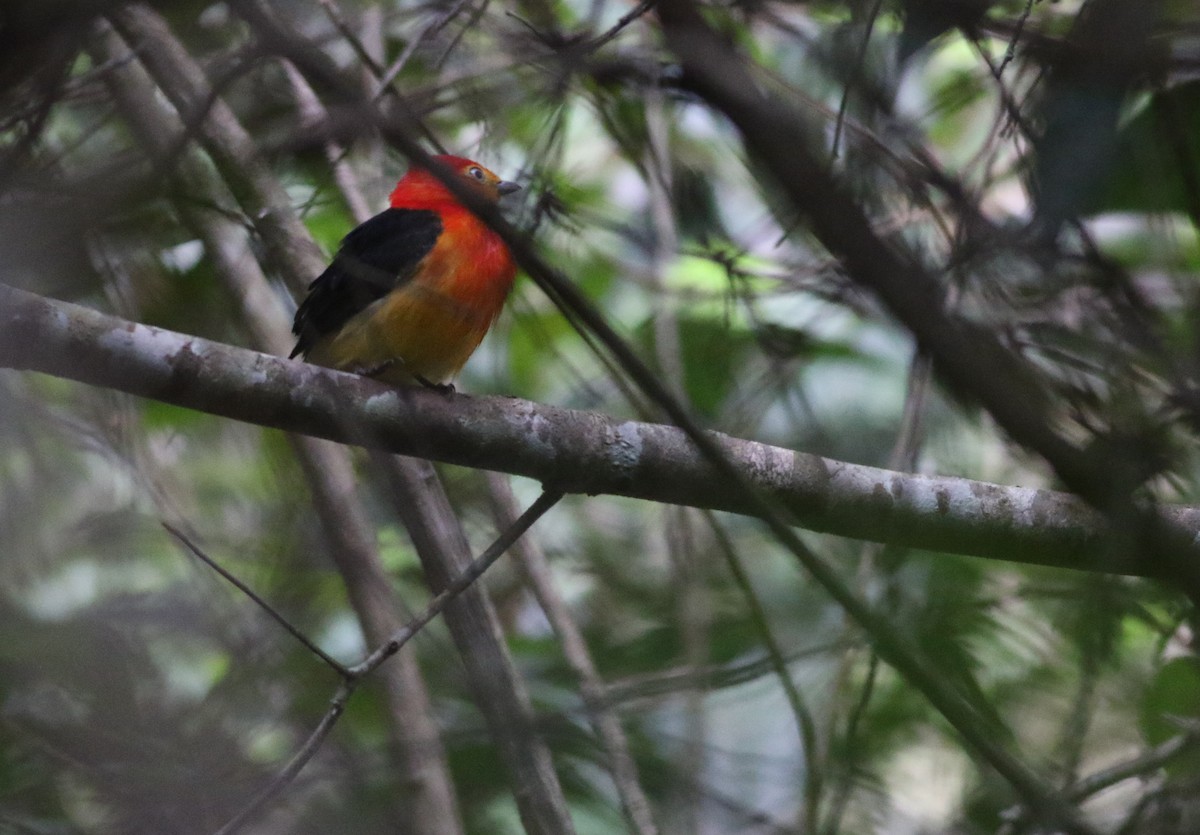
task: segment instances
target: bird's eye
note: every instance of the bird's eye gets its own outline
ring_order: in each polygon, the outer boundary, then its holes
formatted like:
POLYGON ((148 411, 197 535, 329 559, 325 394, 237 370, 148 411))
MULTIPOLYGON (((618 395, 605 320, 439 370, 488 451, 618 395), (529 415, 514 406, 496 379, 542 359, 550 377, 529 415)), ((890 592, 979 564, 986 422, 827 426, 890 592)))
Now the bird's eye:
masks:
POLYGON ((484 178, 484 172, 480 167, 474 166, 469 168, 467 173, 472 177, 483 182, 484 178))

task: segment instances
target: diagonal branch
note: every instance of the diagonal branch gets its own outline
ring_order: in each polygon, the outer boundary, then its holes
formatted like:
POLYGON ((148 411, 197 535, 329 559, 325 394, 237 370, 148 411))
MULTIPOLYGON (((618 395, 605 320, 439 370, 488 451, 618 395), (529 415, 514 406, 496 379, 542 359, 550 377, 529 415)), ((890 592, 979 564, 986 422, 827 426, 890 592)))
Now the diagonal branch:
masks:
MULTIPOLYGON (((163 159, 172 159, 170 190, 180 220, 204 243, 206 252, 255 346, 275 354, 290 350, 290 319, 255 257, 247 232, 239 223, 200 206, 224 206, 232 200, 216 172, 187 140, 188 131, 138 63, 115 64, 128 54, 128 48, 113 31, 99 27, 92 49, 115 65, 105 78, 118 109, 142 148, 163 159)), ((327 441, 293 434, 288 438, 312 495, 314 510, 330 546, 328 552, 342 577, 368 646, 382 642, 399 627, 403 606, 387 580, 367 515, 357 496, 349 451, 327 441)), ((445 753, 416 656, 410 650, 381 673, 389 711, 390 749, 397 765, 396 808, 411 812, 413 835, 455 835, 463 830, 445 753)), ((217 103, 211 91, 199 91, 217 103)), ((247 214, 260 215, 251 205, 247 214)))
POLYGON ((399 651, 454 600, 466 591, 546 512, 558 502, 562 495, 544 491, 530 507, 502 531, 495 541, 476 559, 470 562, 418 613, 357 665, 347 669, 331 659, 275 612, 273 608, 246 586, 220 567, 174 528, 164 526, 198 557, 237 586, 308 648, 341 673, 342 678, 326 712, 316 727, 280 772, 236 815, 219 830, 217 835, 233 835, 264 811, 273 800, 291 784, 316 753, 345 711, 347 703, 363 679, 399 651))
POLYGON ((273 779, 234 817, 218 830, 216 835, 233 835, 241 831, 270 805, 295 779, 316 754, 345 711, 346 705, 355 688, 355 680, 345 679, 339 684, 328 709, 316 727, 309 735, 300 748, 273 779))
MULTIPOLYGON (((303 287, 324 267, 312 239, 287 200, 287 195, 231 109, 210 89, 202 70, 173 35, 166 21, 145 4, 136 3, 112 15, 113 24, 135 45, 146 68, 181 114, 208 111, 198 122, 198 139, 265 243, 264 266, 280 274, 295 288, 303 287)), ((525 717, 533 712, 528 695, 503 643, 494 612, 486 596, 479 589, 469 589, 446 609, 446 621, 464 662, 475 699, 504 758, 522 821, 531 832, 564 834, 573 828, 549 747, 539 734, 528 733, 525 717)), ((437 478, 418 472, 418 465, 401 462, 390 469, 400 483, 410 484, 409 500, 401 502, 403 517, 432 588, 444 588, 470 557, 465 536, 437 478)), ((260 17, 249 15, 252 27, 266 26, 273 18, 264 6, 260 17)), ((247 10, 259 9, 259 3, 245 3, 247 10)))
MULTIPOLYGON (((632 835, 656 835, 658 831, 649 801, 639 781, 638 768, 623 727, 613 705, 606 703, 606 686, 596 667, 581 630, 572 617, 566 603, 551 576, 549 561, 536 538, 523 538, 515 544, 514 555, 518 569, 523 575, 559 640, 564 658, 576 676, 584 705, 597 738, 605 753, 616 791, 632 835)), ((516 501, 507 479, 497 474, 489 474, 487 484, 494 517, 501 528, 510 528, 516 518, 516 501)))
POLYGON ((355 676, 367 675, 394 654, 452 601, 467 590, 543 515, 562 498, 562 494, 554 491, 544 491, 519 517, 510 521, 499 536, 487 550, 455 576, 449 579, 444 588, 436 594, 423 611, 412 618, 385 643, 348 672, 355 676))
POLYGON ((985 327, 949 312, 942 288, 917 255, 881 238, 846 187, 805 143, 806 123, 788 102, 765 90, 752 62, 733 49, 688 0, 664 0, 657 6, 668 45, 681 61, 685 84, 738 127, 746 150, 772 175, 794 208, 806 218, 815 237, 842 263, 850 277, 873 291, 897 320, 904 324, 935 361, 943 381, 980 403, 1012 439, 1043 457, 1066 485, 1114 521, 1114 535, 1109 552, 1117 563, 1123 559, 1119 551, 1139 552, 1156 565, 1152 572, 1200 600, 1200 565, 1192 535, 1139 498, 1143 464, 1137 450, 1098 438, 1093 446, 1082 446, 1061 428, 1053 397, 1034 370, 985 327))

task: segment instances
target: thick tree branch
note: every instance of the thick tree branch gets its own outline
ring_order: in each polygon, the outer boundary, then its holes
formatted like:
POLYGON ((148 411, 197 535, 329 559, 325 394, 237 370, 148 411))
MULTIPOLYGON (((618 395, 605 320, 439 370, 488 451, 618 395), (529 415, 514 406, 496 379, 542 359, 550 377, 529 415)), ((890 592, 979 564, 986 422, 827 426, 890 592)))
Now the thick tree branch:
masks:
MULTIPOLYGON (((706 459, 676 427, 627 421, 508 398, 448 396, 421 389, 393 389, 365 379, 135 323, 0 285, 0 365, 39 371, 256 424, 445 462, 532 477, 566 492, 618 495, 745 514, 750 506, 744 495, 727 490, 706 459)), ((1146 576, 1154 567, 1108 549, 1110 533, 1103 516, 1072 495, 1048 490, 1004 486, 951 477, 916 476, 838 461, 713 433, 712 437, 750 483, 787 507, 811 530, 923 549, 1094 571, 1101 570, 1146 576)), ((1200 529, 1200 508, 1163 506, 1161 513, 1180 528, 1200 529)))

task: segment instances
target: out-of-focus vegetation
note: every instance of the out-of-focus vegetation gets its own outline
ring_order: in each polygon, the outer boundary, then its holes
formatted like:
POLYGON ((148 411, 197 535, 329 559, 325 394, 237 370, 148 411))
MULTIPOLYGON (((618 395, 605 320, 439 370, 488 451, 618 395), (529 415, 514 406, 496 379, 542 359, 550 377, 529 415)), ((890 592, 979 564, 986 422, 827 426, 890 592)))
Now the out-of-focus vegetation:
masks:
MULTIPOLYGON (((1112 451, 1114 479, 1138 465, 1137 498, 1195 502, 1200 298, 1200 18, 1191 3, 1137 3, 1126 21, 1111 0, 1049 2, 890 1, 702 4, 705 19, 758 67, 757 81, 810 125, 804 141, 854 194, 880 237, 910 252, 938 279, 950 311, 981 325, 1014 350, 1053 392, 1056 425, 1083 448, 1112 451)), ((274 23, 427 145, 474 158, 526 187, 504 211, 601 311, 706 427, 839 460, 1016 485, 1058 485, 1039 451, 1011 443, 969 391, 939 387, 904 327, 829 254, 726 118, 700 96, 666 44, 653 2, 274 2, 274 23)), ((184 552, 159 523, 177 525, 332 655, 351 664, 369 650, 292 447, 279 433, 38 375, 0 371, 0 832, 215 832, 273 778, 323 715, 337 678, 250 601, 184 552)), ((606 497, 568 497, 532 529, 620 717, 661 832, 965 833, 1046 831, 919 692, 873 655, 872 642, 756 521, 606 497), (759 608, 801 699, 788 701, 755 611, 759 608), (756 602, 730 572, 740 564, 756 602)), ((1147 756, 1198 731, 1200 688, 1188 597, 1172 583, 874 546, 847 538, 803 536, 973 704, 984 727, 1104 833, 1196 832, 1197 758, 1147 756)), ((227 172, 187 138, 148 137, 118 86, 146 57, 116 4, 92 0, 6 0, 0 31, 0 281, 213 340, 256 346, 247 314, 196 227, 198 213, 244 233, 286 311, 301 288, 270 255, 227 172)), ((158 2, 155 9, 251 138, 263 165, 327 255, 356 221, 333 163, 348 165, 373 211, 408 164, 312 67, 296 64, 329 114, 306 118, 258 2, 158 2)), ((581 833, 628 829, 573 670, 521 572, 504 560, 485 579, 581 833)), ((524 282, 457 386, 637 419, 662 419, 536 287, 524 282)), ((252 824, 261 832, 416 832, 401 802, 384 687, 370 679, 301 776, 252 824)), ((467 832, 521 832, 510 781, 467 687, 451 637, 437 620, 414 641, 467 832)), ((358 455, 363 509, 395 593, 414 611, 429 597, 407 534, 358 455)), ((441 475, 477 554, 498 531, 483 474, 447 467, 441 475)), ((146 99, 200 136, 212 99, 176 112, 162 90, 146 99)), ((514 480, 518 501, 531 502, 538 486, 514 480)))

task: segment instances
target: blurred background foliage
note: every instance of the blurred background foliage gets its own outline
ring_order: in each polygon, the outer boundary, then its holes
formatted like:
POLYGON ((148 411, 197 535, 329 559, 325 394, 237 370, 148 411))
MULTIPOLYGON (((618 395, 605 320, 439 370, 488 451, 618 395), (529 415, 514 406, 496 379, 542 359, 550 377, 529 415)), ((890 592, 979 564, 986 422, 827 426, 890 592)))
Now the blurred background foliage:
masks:
MULTIPOLYGON (((382 70, 429 147, 471 156, 526 188, 504 208, 710 428, 858 463, 1024 485, 1055 485, 1038 457, 1008 443, 980 410, 930 384, 910 338, 813 240, 730 127, 683 84, 651 7, 612 0, 409 2, 276 0, 279 19, 374 95, 382 70)), ((1111 43, 1114 70, 1096 71, 1081 40, 1105 3, 950 0, 755 2, 707 4, 707 18, 761 67, 763 82, 807 115, 813 143, 852 186, 881 234, 907 245, 937 271, 958 307, 1020 349, 1056 387, 1064 411, 1100 438, 1118 430, 1144 437, 1158 497, 1194 501, 1200 198, 1200 19, 1192 2, 1140 4, 1128 38, 1146 49, 1120 65, 1126 44, 1111 43)), ((324 713, 335 678, 246 599, 184 553, 159 524, 177 524, 337 658, 356 661, 367 648, 288 444, 276 433, 64 381, 0 371, 0 833, 213 832, 277 771, 324 713)), ((530 533, 545 551, 629 738, 662 832, 965 833, 1040 831, 1017 813, 1012 789, 972 755, 921 695, 873 657, 870 641, 754 521, 604 497, 570 497, 530 533), (731 559, 743 567, 811 721, 810 758, 731 559)), ((894 549, 805 534, 975 704, 983 724, 1077 802, 1101 832, 1196 832, 1198 758, 1136 759, 1197 729, 1200 676, 1185 599, 1149 581, 894 549), (1121 780, 1079 782, 1132 761, 1121 780)), ((247 346, 251 342, 205 249, 179 212, 197 198, 171 181, 172 159, 144 146, 106 84, 137 52, 104 62, 91 47, 114 4, 93 0, 5 0, 0 30, 0 280, 174 330, 247 346)), ((321 137, 300 115, 288 77, 235 3, 183 0, 155 6, 245 126, 326 255, 353 225, 321 137)), ((520 283, 505 314, 458 381, 458 388, 643 419, 654 414, 531 283, 520 283)), ((520 573, 503 561, 485 579, 551 745, 580 832, 626 831, 570 666, 520 573)), ((320 753, 255 832, 399 832, 382 692, 369 682, 320 753)), ((444 627, 436 621, 415 641, 468 832, 519 832, 510 790, 444 627)), ((374 211, 407 165, 366 123, 333 130, 374 211)), ((428 596, 411 545, 386 502, 363 490, 382 557, 399 596, 416 610, 428 596)), ((480 473, 444 468, 452 500, 478 553, 497 532, 480 473)), ((212 208, 242 227, 250 223, 232 202, 212 208)), ((532 501, 537 485, 514 480, 519 500, 532 501)), ((280 300, 295 305, 280 276, 271 276, 280 300)))

